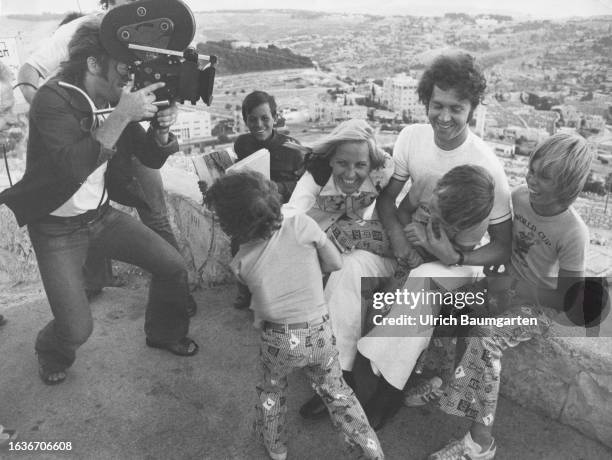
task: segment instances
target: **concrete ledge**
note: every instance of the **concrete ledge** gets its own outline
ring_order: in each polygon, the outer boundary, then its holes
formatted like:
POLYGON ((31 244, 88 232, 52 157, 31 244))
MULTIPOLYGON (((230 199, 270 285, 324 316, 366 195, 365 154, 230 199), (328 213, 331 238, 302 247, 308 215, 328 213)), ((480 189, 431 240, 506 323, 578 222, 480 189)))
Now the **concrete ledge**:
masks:
POLYGON ((504 353, 501 392, 510 399, 551 418, 573 427, 588 436, 612 448, 612 337, 570 337, 560 336, 565 328, 553 328, 552 337, 534 339, 504 353))
POLYGON ((201 205, 202 197, 197 185, 197 176, 193 173, 165 166, 162 171, 170 219, 183 256, 187 262, 191 284, 208 286, 229 283, 234 279, 228 265, 231 258, 229 239, 221 230, 218 222, 214 221, 212 213, 201 205))
MULTIPOLYGON (((197 176, 193 173, 167 166, 161 170, 164 181, 169 215, 182 254, 187 262, 191 287, 208 286, 232 282, 233 276, 228 266, 231 257, 228 237, 221 230, 218 224, 213 222, 212 214, 201 205, 202 198, 197 185, 197 176)), ((40 280, 35 256, 26 228, 19 228, 12 212, 5 206, 0 206, 0 284, 14 285, 20 283, 40 280)), ((112 204, 116 207, 137 217, 136 212, 132 209, 112 204)), ((127 269, 127 265, 119 264, 119 271, 127 269)))
POLYGON ((34 252, 32 248, 26 227, 22 228, 18 227, 15 217, 9 208, 5 206, 0 206, 0 285, 5 284, 13 285, 22 282, 34 281, 39 279, 39 272, 34 252))

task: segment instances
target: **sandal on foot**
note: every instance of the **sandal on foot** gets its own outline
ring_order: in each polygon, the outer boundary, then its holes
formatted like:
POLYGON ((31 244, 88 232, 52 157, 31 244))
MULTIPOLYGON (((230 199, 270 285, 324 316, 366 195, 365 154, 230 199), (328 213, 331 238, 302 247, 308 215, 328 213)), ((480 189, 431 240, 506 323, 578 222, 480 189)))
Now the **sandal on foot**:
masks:
POLYGON ((176 342, 172 343, 157 343, 153 341, 148 338, 146 340, 146 345, 152 348, 156 348, 166 350, 176 355, 181 356, 191 356, 195 355, 199 351, 199 347, 196 342, 191 339, 187 337, 183 337, 183 338, 176 342))
POLYGON ((65 370, 59 370, 46 366, 42 364, 39 364, 39 375, 42 381, 47 385, 56 385, 62 383, 66 379, 67 375, 65 370))

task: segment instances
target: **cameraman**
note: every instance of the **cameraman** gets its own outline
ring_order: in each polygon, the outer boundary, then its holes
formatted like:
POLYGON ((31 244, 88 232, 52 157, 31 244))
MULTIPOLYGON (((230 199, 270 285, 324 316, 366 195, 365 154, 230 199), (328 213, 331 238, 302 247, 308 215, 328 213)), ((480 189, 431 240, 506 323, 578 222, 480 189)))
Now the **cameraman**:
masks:
POLYGON ((186 265, 182 257, 167 241, 132 217, 109 206, 109 198, 122 203, 145 205, 143 192, 121 165, 133 155, 149 167, 160 168, 168 156, 178 150, 178 144, 169 129, 176 119, 176 106, 157 111, 153 91, 164 85, 159 82, 132 93, 126 65, 111 58, 102 47, 99 36, 100 20, 94 19, 80 26, 68 46, 68 60, 61 63, 57 77, 44 84, 33 99, 30 111, 30 132, 24 178, 16 185, 0 194, 0 203, 6 203, 14 212, 20 225, 27 224, 44 286, 54 319, 38 333, 35 348, 38 356, 40 376, 45 384, 58 384, 66 378, 66 369, 74 363, 77 348, 87 340, 93 329, 92 315, 86 295, 83 268, 88 253, 124 261, 139 266, 152 273, 145 317, 146 345, 164 349, 181 356, 192 356, 198 351, 197 343, 186 337, 189 321, 185 306, 188 293, 186 265), (58 85, 59 80, 73 84, 84 90, 99 108, 117 104, 116 108, 100 126, 93 124, 90 108, 83 95, 58 85), (157 120, 156 127, 145 132, 138 122, 153 117, 157 120))
MULTIPOLYGON (((47 40, 28 58, 19 71, 19 79, 20 88, 28 102, 31 102, 41 78, 45 79, 54 74, 62 61, 68 58, 68 43, 76 30, 87 21, 100 16, 96 13, 76 19, 59 27, 51 37, 47 40)), ((147 199, 147 206, 135 206, 141 220, 145 225, 157 233, 179 251, 178 243, 170 225, 164 195, 162 178, 158 169, 149 168, 139 160, 137 156, 132 156, 125 166, 137 180, 147 199)), ((93 297, 101 292, 102 287, 112 284, 112 275, 109 261, 92 257, 87 259, 86 268, 86 287, 89 298, 93 297)), ((108 9, 128 3, 133 0, 99 0, 103 9, 108 9)), ((196 314, 197 306, 192 296, 188 294, 186 306, 189 316, 196 314)))

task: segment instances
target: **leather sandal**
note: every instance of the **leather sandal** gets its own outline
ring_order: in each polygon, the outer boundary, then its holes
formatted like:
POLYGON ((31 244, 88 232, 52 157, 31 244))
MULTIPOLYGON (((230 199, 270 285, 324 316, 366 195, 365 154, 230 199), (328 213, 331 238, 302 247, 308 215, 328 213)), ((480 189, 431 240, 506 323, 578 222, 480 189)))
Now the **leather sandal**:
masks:
POLYGON ((199 351, 199 347, 195 341, 187 337, 184 337, 176 342, 170 343, 158 343, 153 341, 148 338, 146 340, 146 345, 152 348, 156 348, 166 350, 176 355, 181 356, 193 356, 199 351))
POLYGON ((44 384, 49 385, 57 385, 65 381, 67 375, 65 370, 54 368, 44 364, 39 364, 39 375, 44 384))

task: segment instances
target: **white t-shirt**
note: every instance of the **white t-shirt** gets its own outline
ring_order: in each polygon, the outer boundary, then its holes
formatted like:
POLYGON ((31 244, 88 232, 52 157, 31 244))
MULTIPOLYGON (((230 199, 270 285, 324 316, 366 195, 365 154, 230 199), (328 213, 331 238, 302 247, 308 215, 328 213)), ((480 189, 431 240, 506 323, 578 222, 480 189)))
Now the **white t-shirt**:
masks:
POLYGON ((541 216, 535 213, 529 201, 529 194, 527 186, 520 186, 513 191, 512 200, 514 212, 512 249, 511 260, 512 268, 519 274, 521 278, 533 284, 553 289, 557 287, 556 279, 560 269, 571 271, 584 271, 586 266, 586 258, 589 242, 589 234, 588 227, 572 207, 555 216, 541 216))
MULTIPOLYGON (((77 29, 86 22, 98 17, 101 13, 96 13, 83 16, 59 27, 52 36, 40 43, 34 52, 27 58, 26 63, 33 66, 44 80, 55 74, 61 62, 68 59, 68 45, 77 29)), ((104 176, 109 162, 105 162, 88 176, 86 180, 72 197, 50 214, 62 217, 75 216, 95 208, 107 198, 104 186, 104 176)))
POLYGON ((61 62, 68 59, 68 45, 72 37, 78 28, 84 23, 98 16, 97 13, 81 17, 61 26, 54 32, 52 36, 39 43, 35 51, 27 58, 25 62, 34 68, 40 74, 41 78, 46 79, 52 76, 57 70, 61 62))
POLYGON ((105 175, 109 161, 106 161, 90 174, 77 191, 67 201, 54 211, 49 214, 61 217, 67 217, 76 216, 96 208, 101 204, 108 199, 108 195, 105 189, 105 175))
POLYGON ((411 178, 412 184, 408 194, 412 207, 417 208, 422 205, 427 205, 437 182, 443 175, 456 166, 471 164, 483 167, 491 174, 495 183, 495 196, 494 205, 488 220, 488 225, 498 224, 511 218, 510 190, 502 164, 484 141, 470 131, 465 142, 454 150, 447 151, 441 149, 435 144, 433 128, 428 124, 414 124, 406 127, 400 132, 394 147, 393 157, 395 164, 395 169, 393 177, 397 180, 404 182, 411 178))
POLYGON ((322 273, 316 249, 326 244, 327 237, 314 220, 305 214, 298 214, 284 219, 281 228, 268 239, 249 242, 241 245, 239 250, 229 266, 239 279, 247 285, 252 294, 251 306, 258 319, 282 323, 291 323, 309 321, 328 313, 323 292, 322 273))

